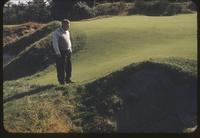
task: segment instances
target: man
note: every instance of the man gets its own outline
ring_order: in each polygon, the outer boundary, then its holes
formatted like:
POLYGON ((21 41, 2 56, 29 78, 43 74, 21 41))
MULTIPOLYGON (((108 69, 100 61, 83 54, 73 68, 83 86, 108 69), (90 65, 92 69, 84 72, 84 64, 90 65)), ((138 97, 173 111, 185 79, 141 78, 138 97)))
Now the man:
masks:
POLYGON ((72 68, 71 61, 72 46, 71 44, 69 28, 70 28, 70 21, 66 19, 63 19, 62 21, 62 25, 61 27, 56 29, 53 33, 53 37, 52 40, 53 44, 53 48, 56 54, 56 64, 57 74, 58 82, 63 85, 66 83, 72 83, 71 79, 70 81, 72 68))

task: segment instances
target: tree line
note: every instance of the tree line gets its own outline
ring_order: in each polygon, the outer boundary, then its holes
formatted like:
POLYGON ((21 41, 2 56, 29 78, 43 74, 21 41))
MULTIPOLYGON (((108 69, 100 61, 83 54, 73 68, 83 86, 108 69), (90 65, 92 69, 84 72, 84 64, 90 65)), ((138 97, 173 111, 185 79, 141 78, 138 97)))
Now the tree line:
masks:
MULTIPOLYGON (((6 24, 17 24, 27 22, 41 22, 43 23, 48 22, 54 20, 59 20, 65 18, 67 18, 71 20, 81 19, 82 13, 87 18, 92 17, 94 13, 94 9, 98 4, 107 3, 120 2, 127 3, 132 3, 136 1, 137 0, 66 0, 33 0, 31 1, 26 3, 22 3, 14 4, 13 3, 9 1, 4 5, 3 12, 3 23, 6 24)), ((187 0, 167 0, 170 2, 185 2, 189 0, 187 0)), ((156 1, 154 0, 143 0, 146 1, 156 1)))

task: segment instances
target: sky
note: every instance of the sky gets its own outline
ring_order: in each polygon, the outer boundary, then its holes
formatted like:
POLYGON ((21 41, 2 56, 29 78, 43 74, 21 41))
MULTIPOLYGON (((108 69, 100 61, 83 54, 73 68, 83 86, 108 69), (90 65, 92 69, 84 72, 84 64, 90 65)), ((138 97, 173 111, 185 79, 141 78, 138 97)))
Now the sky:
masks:
MULTIPOLYGON (((8 0, 8 1, 13 3, 14 4, 18 4, 19 2, 22 3, 26 4, 26 3, 34 0, 8 0)), ((47 0, 43 0, 45 1, 47 0)), ((48 3, 47 2, 47 4, 48 4, 48 3)))
POLYGON ((18 4, 19 1, 22 3, 28 3, 26 2, 31 1, 33 0, 9 0, 9 2, 11 2, 15 4, 18 4))

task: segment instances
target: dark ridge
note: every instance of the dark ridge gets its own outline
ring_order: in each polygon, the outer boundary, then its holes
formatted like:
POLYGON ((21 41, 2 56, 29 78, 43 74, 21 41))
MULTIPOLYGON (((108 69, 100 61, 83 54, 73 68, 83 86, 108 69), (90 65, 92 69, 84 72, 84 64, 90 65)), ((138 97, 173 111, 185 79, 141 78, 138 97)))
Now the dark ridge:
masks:
POLYGON ((83 118, 83 127, 86 132, 170 132, 181 133, 185 128, 197 126, 197 78, 191 75, 186 72, 182 72, 181 69, 171 65, 148 62, 144 62, 139 64, 134 64, 101 79, 87 85, 82 89, 79 90, 83 92, 83 104, 88 113, 83 118))

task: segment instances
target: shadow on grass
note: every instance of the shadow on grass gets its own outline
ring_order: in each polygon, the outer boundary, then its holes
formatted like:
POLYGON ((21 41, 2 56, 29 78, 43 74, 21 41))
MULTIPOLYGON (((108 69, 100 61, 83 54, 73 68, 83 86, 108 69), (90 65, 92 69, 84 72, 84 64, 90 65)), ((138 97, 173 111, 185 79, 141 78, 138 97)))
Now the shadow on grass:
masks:
POLYGON ((165 64, 161 64, 149 62, 144 62, 144 63, 129 66, 120 71, 113 73, 86 86, 84 90, 83 99, 84 99, 83 104, 85 105, 88 115, 82 119, 85 121, 83 122, 84 128, 86 132, 113 132, 113 131, 130 133, 131 132, 173 132, 178 133, 182 132, 184 128, 193 127, 197 122, 197 78, 181 71, 181 69, 165 64))
POLYGON ((6 103, 10 101, 15 100, 22 98, 26 96, 30 96, 34 94, 41 93, 41 92, 54 87, 54 85, 45 85, 47 86, 42 86, 27 92, 20 93, 10 97, 3 99, 3 103, 6 103))

